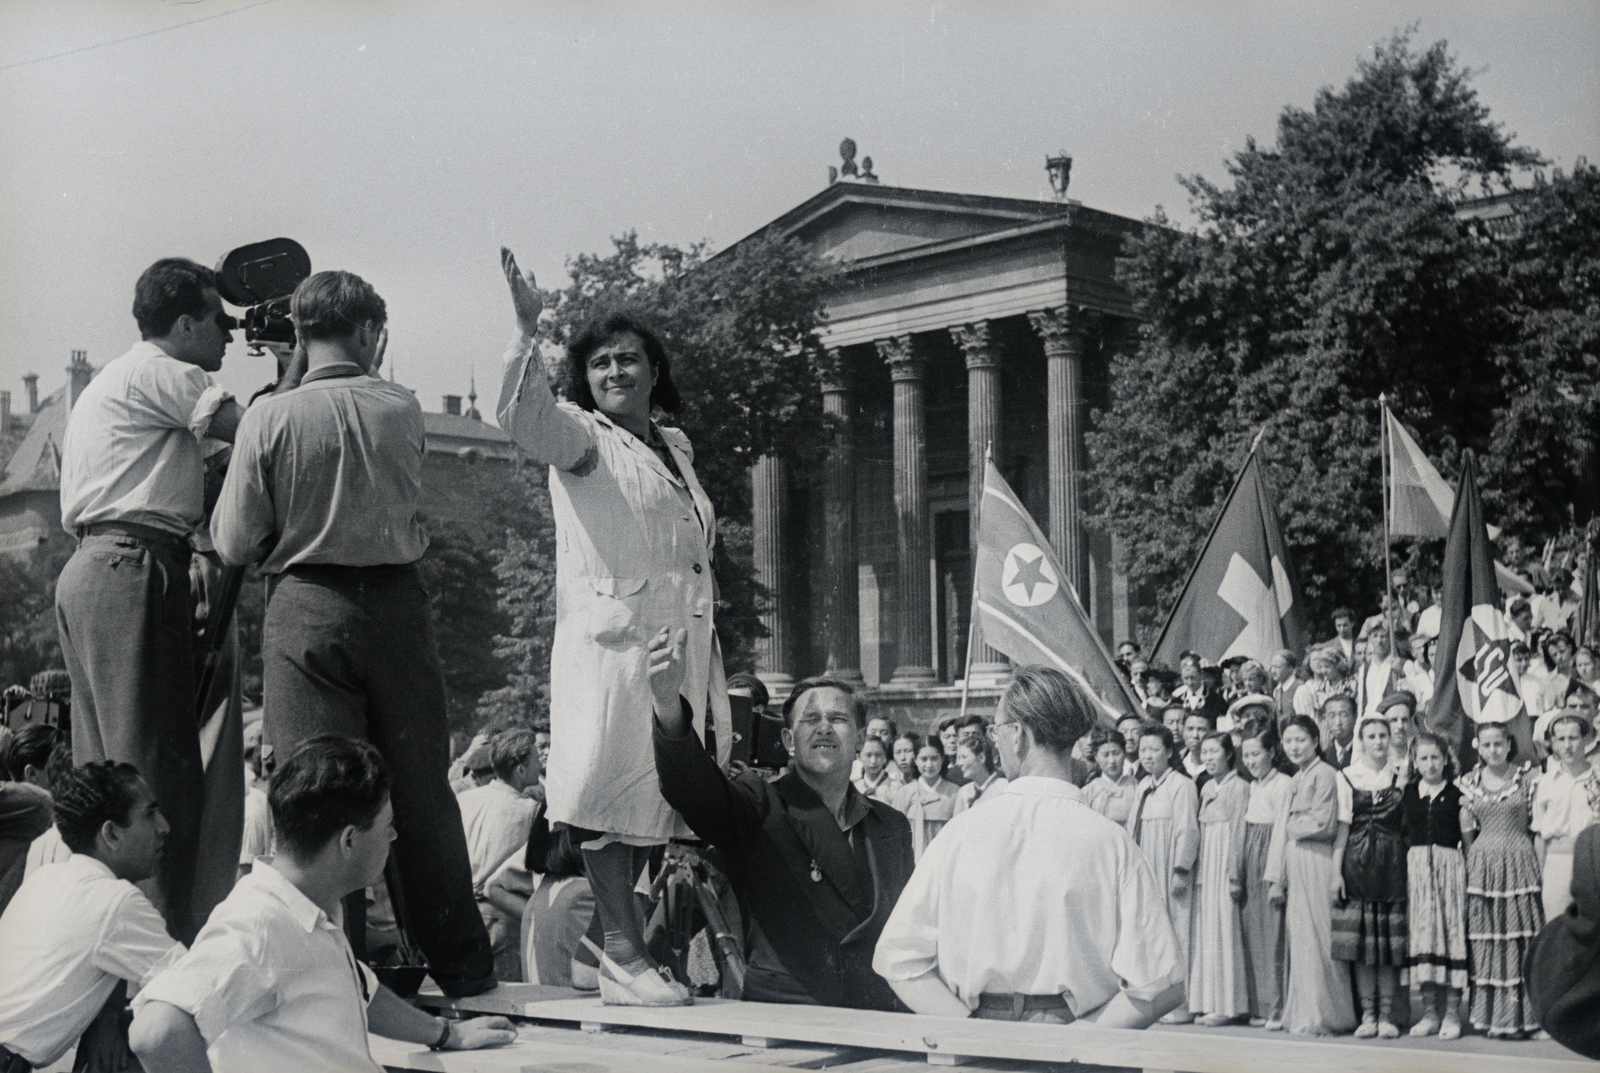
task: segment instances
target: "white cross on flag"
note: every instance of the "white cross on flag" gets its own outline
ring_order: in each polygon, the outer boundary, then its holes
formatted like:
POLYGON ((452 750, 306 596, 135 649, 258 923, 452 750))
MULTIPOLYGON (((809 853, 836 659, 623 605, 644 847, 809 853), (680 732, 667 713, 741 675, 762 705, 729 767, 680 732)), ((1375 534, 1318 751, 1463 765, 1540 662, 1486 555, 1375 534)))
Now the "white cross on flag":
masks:
POLYGON ((1182 652, 1193 651, 1214 662, 1239 654, 1267 663, 1279 649, 1301 650, 1308 639, 1302 602, 1292 564, 1279 525, 1274 498, 1261 471, 1256 451, 1252 449, 1162 630, 1151 659, 1175 667, 1182 652))
POLYGON ((1533 756, 1530 722, 1509 668, 1509 636, 1499 606, 1500 594, 1475 478, 1475 464, 1470 452, 1465 457, 1455 497, 1444 558, 1440 635, 1435 664, 1435 691, 1427 717, 1428 726, 1455 746, 1464 763, 1472 754, 1471 742, 1476 724, 1486 722, 1506 723, 1519 744, 1519 755, 1533 756))
POLYGON ((1074 596, 1042 533, 991 461, 986 461, 986 479, 979 513, 973 618, 980 624, 984 642, 1021 664, 1046 664, 1071 675, 1101 701, 1103 722, 1112 723, 1122 714, 1140 711, 1140 704, 1074 596))

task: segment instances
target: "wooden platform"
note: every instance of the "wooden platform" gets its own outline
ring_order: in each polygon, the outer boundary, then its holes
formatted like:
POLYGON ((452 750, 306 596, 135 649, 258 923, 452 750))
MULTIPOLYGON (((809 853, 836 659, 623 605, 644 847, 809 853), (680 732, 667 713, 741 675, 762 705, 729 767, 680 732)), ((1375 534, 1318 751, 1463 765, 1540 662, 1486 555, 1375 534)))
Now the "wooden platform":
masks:
POLYGON ((731 1062, 730 1071, 824 1068, 862 1073, 892 1073, 936 1064, 965 1065, 972 1069, 1046 1070, 1068 1066, 1206 1073, 1594 1073, 1600 1068, 1554 1043, 1494 1041, 1472 1036, 1445 1044, 1435 1040, 1359 1041, 1349 1037, 1315 1040, 1245 1028, 1156 1028, 1141 1032, 1079 1024, 1063 1026, 922 1017, 914 1015, 704 999, 686 1008, 654 1009, 603 1006, 597 997, 559 988, 507 984, 485 995, 459 1001, 425 993, 417 1001, 431 1008, 469 1015, 502 1014, 523 1022, 522 1038, 506 1051, 441 1055, 375 1038, 374 1056, 391 1068, 493 1073, 500 1070, 605 1073, 613 1069, 673 1073, 731 1062))

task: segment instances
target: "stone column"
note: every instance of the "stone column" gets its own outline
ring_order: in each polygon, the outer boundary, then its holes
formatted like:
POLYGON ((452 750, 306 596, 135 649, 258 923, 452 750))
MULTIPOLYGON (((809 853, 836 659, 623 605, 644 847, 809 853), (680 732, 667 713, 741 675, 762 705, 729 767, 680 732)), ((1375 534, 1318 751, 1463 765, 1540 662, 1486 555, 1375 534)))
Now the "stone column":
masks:
POLYGON ((895 612, 897 663, 890 685, 921 686, 934 684, 936 677, 931 661, 930 519, 927 498, 927 470, 925 444, 924 380, 927 361, 916 354, 910 334, 874 341, 880 355, 890 366, 893 388, 894 496, 897 516, 898 562, 897 597, 895 612))
MULTIPOLYGON (((989 322, 985 320, 950 328, 952 338, 964 353, 968 372, 969 512, 969 546, 974 571, 977 566, 977 528, 982 507, 986 453, 992 454, 998 466, 1001 456, 1002 412, 1002 392, 998 351, 991 341, 989 322)), ((1010 674, 1004 654, 984 644, 975 608, 970 617, 972 630, 979 631, 972 644, 971 684, 994 685, 1010 674)))
POLYGON ((786 604, 788 597, 784 547, 788 526, 786 464, 776 456, 762 456, 752 468, 752 530, 754 566, 757 580, 768 589, 768 606, 761 618, 770 635, 758 645, 760 676, 774 698, 783 697, 793 687, 787 631, 786 604))
POLYGON ((1047 362, 1048 472, 1049 538, 1083 606, 1087 609, 1089 596, 1088 549, 1081 516, 1080 491, 1084 461, 1085 406, 1081 384, 1081 369, 1085 335, 1092 329, 1091 314, 1079 307, 1066 306, 1027 314, 1030 322, 1043 341, 1047 362))
POLYGON ((824 412, 842 422, 826 458, 824 473, 824 629, 826 644, 826 669, 829 674, 860 684, 860 633, 858 598, 859 574, 854 512, 855 494, 854 403, 850 389, 844 384, 838 350, 829 351, 834 376, 822 386, 824 412))

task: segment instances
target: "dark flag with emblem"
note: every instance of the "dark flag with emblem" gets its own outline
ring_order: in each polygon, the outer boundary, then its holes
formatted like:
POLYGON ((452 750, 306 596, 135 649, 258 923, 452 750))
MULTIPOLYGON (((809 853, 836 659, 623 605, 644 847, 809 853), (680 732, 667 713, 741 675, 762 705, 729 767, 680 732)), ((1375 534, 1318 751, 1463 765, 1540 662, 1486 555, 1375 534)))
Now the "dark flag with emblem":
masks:
POLYGON ((1112 723, 1123 714, 1140 712, 1140 703, 1074 596, 1044 536, 992 462, 988 461, 977 536, 977 556, 973 611, 985 642, 1020 664, 1041 664, 1054 667, 1077 679, 1102 702, 1104 722, 1112 723))
POLYGON ((1162 630, 1151 659, 1175 667, 1182 652, 1192 651, 1215 663, 1238 654, 1267 663, 1280 649, 1302 651, 1309 639, 1304 609, 1296 574, 1280 529, 1274 496, 1261 470, 1258 450, 1253 446, 1162 630))
POLYGON ((1435 690, 1427 716, 1427 726, 1453 744, 1465 767, 1475 753, 1471 745, 1477 723, 1507 723, 1523 757, 1533 757, 1531 725, 1510 669, 1508 632, 1500 608, 1500 593, 1476 481, 1474 460, 1469 451, 1465 457, 1455 497, 1443 565, 1440 632, 1434 665, 1435 690))

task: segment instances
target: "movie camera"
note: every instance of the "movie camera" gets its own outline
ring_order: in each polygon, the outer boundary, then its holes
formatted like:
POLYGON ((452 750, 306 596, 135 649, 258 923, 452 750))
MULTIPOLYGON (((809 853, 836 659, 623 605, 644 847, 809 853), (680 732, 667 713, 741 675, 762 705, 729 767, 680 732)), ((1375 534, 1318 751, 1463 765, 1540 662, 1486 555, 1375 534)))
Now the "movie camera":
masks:
POLYGON ((259 353, 268 346, 293 348, 296 333, 290 318, 290 299, 296 287, 313 272, 309 255, 299 243, 289 238, 276 238, 239 247, 224 255, 215 268, 219 296, 229 304, 245 308, 243 319, 234 320, 234 326, 242 328, 253 353, 259 353))

